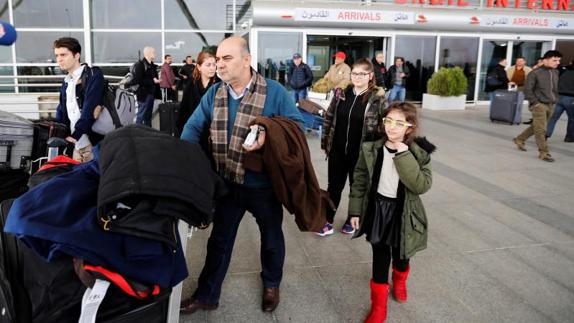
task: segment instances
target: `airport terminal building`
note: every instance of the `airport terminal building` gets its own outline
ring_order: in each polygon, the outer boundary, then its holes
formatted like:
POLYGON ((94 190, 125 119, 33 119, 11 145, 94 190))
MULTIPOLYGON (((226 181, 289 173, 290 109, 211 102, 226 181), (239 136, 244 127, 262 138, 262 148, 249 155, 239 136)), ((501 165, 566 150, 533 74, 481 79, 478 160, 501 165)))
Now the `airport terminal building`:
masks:
POLYGON ((14 46, 0 48, 0 92, 7 93, 1 97, 18 101, 21 95, 27 95, 26 100, 43 100, 47 93, 56 94, 63 76, 54 59, 52 42, 61 36, 78 37, 83 47, 83 61, 98 66, 109 76, 124 76, 133 62, 141 58, 144 45, 157 48, 156 62, 160 65, 164 54, 174 56, 174 65, 181 64, 186 55, 196 56, 203 49, 213 50, 221 40, 233 34, 240 35, 249 40, 253 56, 253 66, 265 75, 283 83, 293 53, 299 52, 311 67, 317 80, 324 75, 332 61, 332 54, 341 50, 347 52, 347 64, 361 57, 372 57, 377 50, 385 52, 387 65, 392 64, 392 57, 403 56, 412 72, 407 88, 407 99, 419 102, 426 89, 426 80, 441 66, 461 66, 469 79, 468 102, 475 103, 488 99, 483 90, 486 72, 501 56, 512 62, 519 56, 525 57, 531 66, 545 50, 556 48, 564 54, 564 61, 574 60, 574 0, 428 0, 338 1, 252 0, 55 0, 0 0, 0 20, 12 23, 17 28, 18 38, 14 46))
POLYGON ((546 50, 556 48, 564 54, 564 62, 574 61, 574 3, 567 0, 385 0, 381 1, 252 1, 253 17, 249 35, 254 56, 254 64, 269 77, 282 81, 284 67, 289 64, 293 53, 300 52, 314 72, 316 78, 322 77, 332 63, 331 55, 338 51, 346 51, 348 64, 361 57, 373 57, 376 50, 385 52, 387 66, 392 63, 393 57, 402 56, 411 71, 411 77, 407 84, 407 100, 419 101, 426 90, 426 82, 434 71, 443 66, 461 66, 470 82, 466 100, 475 103, 487 99, 484 89, 486 72, 488 68, 496 64, 498 58, 505 57, 513 64, 517 56, 525 57, 528 65, 533 65, 546 50))

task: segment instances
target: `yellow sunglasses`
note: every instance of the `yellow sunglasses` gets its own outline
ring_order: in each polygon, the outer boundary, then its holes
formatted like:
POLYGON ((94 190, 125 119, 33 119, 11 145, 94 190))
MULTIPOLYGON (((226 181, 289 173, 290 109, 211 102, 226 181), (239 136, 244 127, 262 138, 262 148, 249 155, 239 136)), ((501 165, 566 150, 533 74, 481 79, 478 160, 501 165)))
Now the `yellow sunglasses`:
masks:
POLYGON ((400 120, 396 120, 386 117, 382 119, 384 125, 387 125, 395 127, 406 128, 414 126, 412 124, 405 121, 400 120))

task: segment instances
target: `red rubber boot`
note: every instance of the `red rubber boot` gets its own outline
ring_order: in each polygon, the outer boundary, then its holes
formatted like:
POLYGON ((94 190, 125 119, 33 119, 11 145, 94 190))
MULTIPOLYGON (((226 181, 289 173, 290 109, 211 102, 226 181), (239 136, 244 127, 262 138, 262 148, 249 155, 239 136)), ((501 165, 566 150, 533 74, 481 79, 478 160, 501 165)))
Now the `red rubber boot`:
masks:
POLYGON ((370 282, 371 294, 371 308, 370 312, 368 316, 365 320, 365 323, 382 323, 386 321, 387 315, 387 304, 389 288, 389 284, 380 284, 376 283, 371 280, 370 282))
POLYGON ((407 288, 406 284, 410 271, 410 264, 405 272, 400 272, 393 266, 392 272, 393 290, 393 295, 394 299, 398 302, 403 303, 407 301, 407 288))

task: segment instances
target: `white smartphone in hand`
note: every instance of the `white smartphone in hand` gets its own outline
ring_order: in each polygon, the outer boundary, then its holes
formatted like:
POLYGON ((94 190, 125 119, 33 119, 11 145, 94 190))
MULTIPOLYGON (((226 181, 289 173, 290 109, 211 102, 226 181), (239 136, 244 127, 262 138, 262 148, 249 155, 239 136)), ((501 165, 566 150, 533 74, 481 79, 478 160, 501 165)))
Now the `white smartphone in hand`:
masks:
POLYGON ((244 145, 248 147, 253 145, 256 141, 258 136, 259 131, 258 126, 252 126, 251 129, 244 142, 244 145))

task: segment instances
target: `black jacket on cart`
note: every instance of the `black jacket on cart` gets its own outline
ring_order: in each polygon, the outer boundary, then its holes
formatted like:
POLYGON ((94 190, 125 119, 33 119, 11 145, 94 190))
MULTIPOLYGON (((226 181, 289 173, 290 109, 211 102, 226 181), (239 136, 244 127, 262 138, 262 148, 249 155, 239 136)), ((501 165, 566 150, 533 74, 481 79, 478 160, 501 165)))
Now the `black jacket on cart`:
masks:
POLYGON ((177 219, 181 219, 193 226, 204 227, 212 222, 214 196, 223 186, 223 182, 212 169, 209 161, 199 145, 189 143, 147 127, 139 125, 132 125, 117 130, 107 135, 100 145, 100 183, 98 193, 98 217, 103 229, 165 242, 175 246, 177 239, 173 232, 177 224, 177 219))

